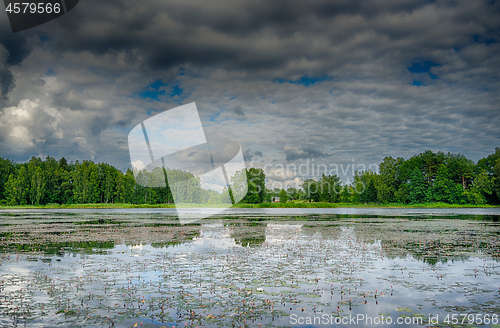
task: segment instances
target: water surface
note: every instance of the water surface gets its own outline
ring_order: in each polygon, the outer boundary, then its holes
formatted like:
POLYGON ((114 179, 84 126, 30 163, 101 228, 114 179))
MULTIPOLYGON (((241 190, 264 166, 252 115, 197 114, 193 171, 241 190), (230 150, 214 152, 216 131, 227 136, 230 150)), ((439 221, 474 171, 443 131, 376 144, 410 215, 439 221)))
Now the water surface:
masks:
POLYGON ((179 225, 174 210, 156 209, 12 210, 0 211, 0 326, 4 327, 141 327, 197 327, 258 327, 395 326, 399 319, 406 326, 453 326, 445 320, 455 313, 466 324, 489 318, 489 326, 494 327, 500 311, 500 226, 498 209, 354 209, 231 209, 218 218, 207 219, 188 225, 179 225), (353 316, 361 321, 352 324, 353 316))

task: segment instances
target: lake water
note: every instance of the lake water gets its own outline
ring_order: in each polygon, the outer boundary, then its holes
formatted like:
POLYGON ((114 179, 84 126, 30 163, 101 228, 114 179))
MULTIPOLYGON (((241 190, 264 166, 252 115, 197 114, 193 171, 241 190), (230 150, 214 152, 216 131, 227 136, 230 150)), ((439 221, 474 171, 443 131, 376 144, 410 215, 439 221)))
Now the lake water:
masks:
MULTIPOLYGON (((106 209, 0 210, 0 327, 351 327, 364 326, 391 327, 463 326, 500 327, 500 209, 434 209, 338 208, 334 209, 231 209, 216 217, 181 226, 176 218, 174 209, 106 209)), ((185 209, 196 215, 199 211, 211 215, 213 209, 185 209)))

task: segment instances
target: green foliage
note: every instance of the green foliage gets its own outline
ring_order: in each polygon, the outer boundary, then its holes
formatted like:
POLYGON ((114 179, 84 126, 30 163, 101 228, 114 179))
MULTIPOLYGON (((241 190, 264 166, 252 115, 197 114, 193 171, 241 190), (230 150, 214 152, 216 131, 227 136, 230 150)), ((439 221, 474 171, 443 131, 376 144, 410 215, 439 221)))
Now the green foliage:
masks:
POLYGON ((427 187, 424 181, 424 176, 419 168, 415 168, 411 174, 409 180, 408 196, 407 198, 411 204, 421 203, 426 201, 427 187))
POLYGON ((117 174, 116 181, 116 186, 115 197, 119 203, 134 203, 134 195, 135 181, 134 176, 132 170, 128 169, 125 174, 117 174))
POLYGON ((436 174, 436 178, 432 186, 429 190, 427 201, 437 202, 454 203, 455 197, 456 192, 455 185, 451 179, 450 181, 450 174, 448 168, 445 164, 441 164, 438 169, 436 174))
POLYGON ((477 164, 475 169, 476 173, 483 171, 487 172, 488 176, 492 179, 493 182, 492 193, 486 197, 488 203, 500 203, 500 147, 496 147, 494 153, 489 155, 486 157, 479 160, 477 164))
MULTIPOLYGON (((241 200, 245 201, 244 197, 247 195, 248 189, 248 178, 246 169, 243 169, 236 172, 232 175, 230 179, 231 185, 231 193, 233 197, 233 200, 241 200)), ((255 194, 253 201, 258 202, 259 197, 257 187, 253 184, 252 189, 255 194)))
POLYGON ((342 186, 338 175, 323 175, 318 179, 306 179, 299 188, 266 190, 266 174, 259 168, 251 168, 237 172, 231 177, 231 189, 223 192, 201 188, 201 181, 190 173, 180 171, 157 168, 150 173, 140 172, 137 176, 138 185, 130 168, 124 173, 108 164, 89 161, 70 163, 64 158, 57 161, 49 156, 44 159, 32 157, 28 163, 16 163, 0 157, 0 205, 93 204, 127 203, 151 206, 174 203, 172 189, 177 196, 176 203, 195 204, 227 204, 232 201, 226 197, 229 191, 234 199, 243 197, 242 203, 259 204, 270 201, 271 197, 279 196, 281 201, 293 200, 292 208, 298 200, 305 204, 311 202, 325 204, 341 203, 358 204, 411 204, 417 206, 428 204, 484 205, 498 203, 500 199, 500 148, 496 148, 495 152, 475 163, 461 154, 426 151, 408 159, 385 157, 380 165, 380 172, 364 171, 355 173, 354 182, 342 186))
POLYGON ((384 203, 388 203, 398 201, 397 192, 401 184, 401 167, 404 162, 404 158, 399 158, 395 159, 389 156, 390 157, 385 157, 379 167, 380 173, 377 185, 377 198, 378 202, 384 203))
POLYGON ((471 204, 481 205, 486 204, 488 196, 492 194, 494 186, 494 182, 492 178, 490 178, 486 170, 482 170, 476 177, 472 186, 469 190, 465 190, 463 194, 464 202, 471 204))
POLYGON ((336 175, 327 175, 323 174, 321 178, 317 181, 313 179, 306 179, 302 184, 303 193, 300 198, 317 202, 325 202, 334 203, 339 202, 342 196, 344 190, 340 182, 340 178, 336 175))
POLYGON ((73 173, 73 180, 74 186, 73 193, 73 197, 76 203, 97 203, 99 200, 99 187, 98 172, 96 164, 91 161, 84 161, 81 163, 76 163, 75 170, 73 173))
POLYGON ((266 176, 263 170, 259 168, 251 168, 246 170, 248 190, 247 193, 242 202, 247 203, 251 203, 255 204, 264 202, 267 199, 265 183, 266 176))
POLYGON ((287 192, 283 189, 282 189, 279 194, 279 198, 281 203, 286 203, 288 201, 288 197, 287 192))
POLYGON ((0 156, 0 201, 5 199, 6 198, 5 193, 5 187, 10 175, 15 173, 15 167, 13 162, 9 160, 1 158, 0 156))
POLYGON ((311 200, 317 202, 319 202, 319 183, 316 181, 312 179, 305 179, 301 186, 303 188, 305 195, 305 199, 311 200))
POLYGON ((329 175, 327 176, 323 174, 319 182, 319 202, 326 202, 335 203, 339 201, 342 188, 341 189, 340 178, 336 175, 329 175))

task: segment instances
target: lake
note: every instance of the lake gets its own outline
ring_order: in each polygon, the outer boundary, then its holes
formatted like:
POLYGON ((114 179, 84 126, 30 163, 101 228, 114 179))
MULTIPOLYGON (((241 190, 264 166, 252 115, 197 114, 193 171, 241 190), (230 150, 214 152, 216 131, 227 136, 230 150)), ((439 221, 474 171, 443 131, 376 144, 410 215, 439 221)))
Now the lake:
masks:
MULTIPOLYGON (((74 209, 0 210, 0 327, 327 327, 390 326, 413 327, 500 327, 500 208, 444 209, 333 208, 325 209, 240 209, 234 208, 215 217, 181 225, 174 209, 74 209)), ((219 209, 183 209, 196 215, 200 212, 207 215, 219 209)))

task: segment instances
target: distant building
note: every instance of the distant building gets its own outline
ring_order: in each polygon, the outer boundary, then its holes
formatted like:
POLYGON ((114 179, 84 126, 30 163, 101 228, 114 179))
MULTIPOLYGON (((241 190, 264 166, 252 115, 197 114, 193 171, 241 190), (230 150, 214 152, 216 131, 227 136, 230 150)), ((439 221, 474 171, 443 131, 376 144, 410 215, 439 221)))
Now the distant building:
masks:
POLYGON ((280 202, 280 197, 271 197, 271 202, 273 203, 280 202))

